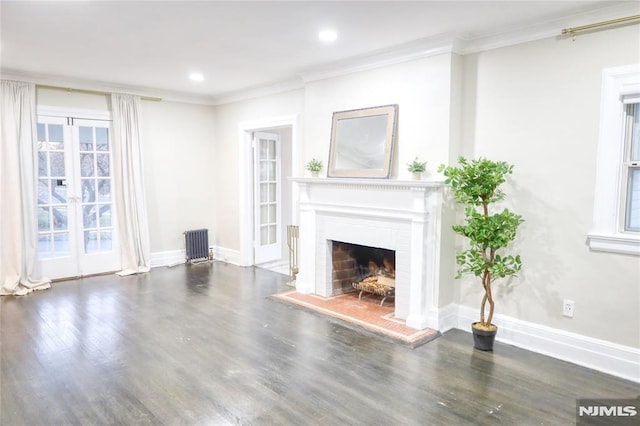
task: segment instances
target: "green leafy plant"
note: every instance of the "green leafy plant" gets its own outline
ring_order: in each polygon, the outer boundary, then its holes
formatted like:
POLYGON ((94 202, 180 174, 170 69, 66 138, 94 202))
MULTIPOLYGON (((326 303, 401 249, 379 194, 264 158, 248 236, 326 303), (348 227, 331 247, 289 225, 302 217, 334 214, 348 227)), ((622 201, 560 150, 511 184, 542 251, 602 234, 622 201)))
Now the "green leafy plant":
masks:
POLYGON ((306 170, 313 172, 319 172, 322 170, 323 166, 323 162, 314 158, 313 158, 305 166, 306 170))
POLYGON ((491 285, 496 279, 514 276, 521 270, 522 265, 520 255, 499 254, 499 251, 505 248, 515 239, 518 226, 523 222, 522 217, 505 208, 501 212, 490 213, 491 204, 501 201, 506 197, 500 186, 505 182, 505 177, 512 173, 513 167, 505 162, 496 162, 482 158, 470 161, 459 156, 457 167, 440 165, 438 171, 444 174, 457 202, 465 205, 465 224, 452 226, 453 231, 469 239, 469 248, 456 254, 456 262, 458 266, 457 279, 469 273, 481 278, 484 291, 480 313, 480 323, 475 327, 489 330, 496 329, 491 322, 494 314, 494 302, 491 285), (484 317, 487 303, 489 304, 488 316, 484 317))
POLYGON ((416 156, 415 158, 411 163, 407 163, 408 169, 409 172, 416 173, 421 173, 425 172, 427 162, 420 162, 416 156))

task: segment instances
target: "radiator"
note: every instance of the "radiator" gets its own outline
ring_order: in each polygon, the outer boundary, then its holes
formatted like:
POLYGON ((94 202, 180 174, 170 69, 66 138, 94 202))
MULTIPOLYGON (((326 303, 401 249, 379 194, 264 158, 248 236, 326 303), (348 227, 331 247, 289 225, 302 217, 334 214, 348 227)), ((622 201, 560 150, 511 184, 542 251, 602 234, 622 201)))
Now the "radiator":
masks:
POLYGON ((205 260, 209 258, 208 229, 199 229, 197 230, 184 231, 185 238, 186 256, 186 261, 190 261, 205 260))

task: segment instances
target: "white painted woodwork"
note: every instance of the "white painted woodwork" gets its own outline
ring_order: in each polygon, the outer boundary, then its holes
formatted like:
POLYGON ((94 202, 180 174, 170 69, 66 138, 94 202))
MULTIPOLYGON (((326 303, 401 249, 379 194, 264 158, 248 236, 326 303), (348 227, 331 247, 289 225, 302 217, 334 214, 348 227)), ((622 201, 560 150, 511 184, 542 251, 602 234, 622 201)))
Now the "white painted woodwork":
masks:
POLYGON ((364 179, 330 179, 296 178, 299 189, 300 260, 296 288, 300 293, 311 293, 326 297, 332 294, 332 270, 330 244, 333 240, 396 251, 396 285, 395 316, 405 320, 408 326, 418 329, 431 328, 438 329, 438 281, 443 181, 411 181, 364 179))

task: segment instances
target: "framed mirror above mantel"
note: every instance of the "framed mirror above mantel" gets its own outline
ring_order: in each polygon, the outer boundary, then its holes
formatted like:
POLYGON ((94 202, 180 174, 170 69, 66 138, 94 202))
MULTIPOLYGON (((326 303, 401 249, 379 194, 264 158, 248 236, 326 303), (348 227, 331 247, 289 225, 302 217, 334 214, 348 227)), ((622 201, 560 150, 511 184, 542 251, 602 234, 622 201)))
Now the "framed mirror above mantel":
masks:
POLYGON ((336 112, 333 113, 331 138, 328 173, 328 177, 341 178, 389 178, 391 170, 391 163, 397 137, 397 127, 398 105, 390 105, 336 112))

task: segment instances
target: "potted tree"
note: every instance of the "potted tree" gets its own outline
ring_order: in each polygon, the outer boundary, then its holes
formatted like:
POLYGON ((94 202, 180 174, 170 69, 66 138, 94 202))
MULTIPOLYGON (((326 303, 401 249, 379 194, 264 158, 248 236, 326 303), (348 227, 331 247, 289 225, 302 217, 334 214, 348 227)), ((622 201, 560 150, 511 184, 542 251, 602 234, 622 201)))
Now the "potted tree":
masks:
POLYGON ((415 157, 415 158, 412 162, 407 164, 407 167, 408 171, 412 173, 413 177, 413 179, 417 180, 421 180, 422 175, 426 170, 426 166, 427 162, 423 162, 419 161, 418 157, 415 157))
POLYGON ((501 201, 506 197, 500 187, 505 181, 506 175, 511 174, 513 167, 505 162, 496 162, 483 158, 469 161, 462 157, 458 157, 458 167, 441 165, 438 170, 444 174, 456 200, 465 206, 465 223, 452 226, 454 232, 468 238, 468 248, 456 254, 456 262, 458 266, 457 279, 468 273, 480 278, 484 293, 480 307, 480 321, 473 323, 474 347, 481 350, 493 350, 493 344, 498 328, 492 323, 495 303, 493 298, 492 285, 496 279, 515 276, 522 266, 520 256, 501 253, 515 238, 518 226, 523 222, 522 217, 505 208, 500 212, 491 212, 494 203, 501 201))
POLYGON ((310 172, 311 172, 312 177, 318 177, 320 171, 322 170, 323 166, 323 162, 320 160, 313 158, 306 164, 305 168, 310 172))

